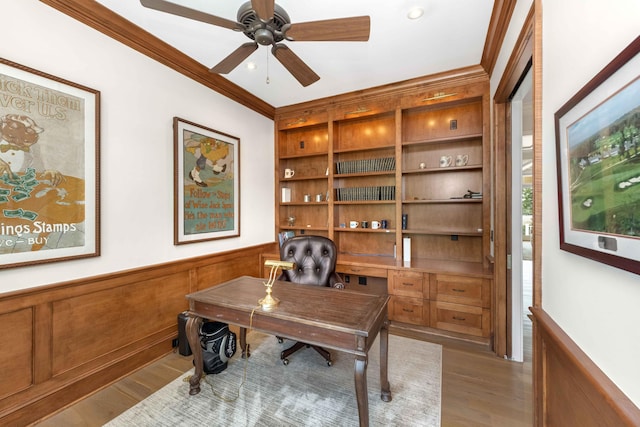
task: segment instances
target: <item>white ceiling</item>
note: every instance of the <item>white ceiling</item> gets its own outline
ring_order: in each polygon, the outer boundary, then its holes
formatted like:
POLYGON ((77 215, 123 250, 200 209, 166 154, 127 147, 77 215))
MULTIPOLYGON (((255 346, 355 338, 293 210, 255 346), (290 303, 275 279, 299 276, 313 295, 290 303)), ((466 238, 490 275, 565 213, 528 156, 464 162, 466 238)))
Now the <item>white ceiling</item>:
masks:
MULTIPOLYGON (((279 107, 473 65, 480 64, 494 0, 277 0, 277 4, 284 8, 293 23, 366 15, 371 17, 371 34, 368 42, 283 42, 320 76, 320 80, 306 87, 301 86, 271 54, 270 47, 261 46, 246 60, 225 77, 274 107, 279 107), (407 18, 408 11, 415 6, 423 8, 425 13, 420 19, 413 21, 407 18), (246 65, 250 60, 258 67, 251 71, 246 65)), ((251 41, 242 33, 146 8, 137 0, 97 0, 98 2, 176 48, 208 68, 212 67, 242 44, 251 41)), ((230 20, 235 21, 238 8, 247 0, 169 0, 176 3, 230 20)))

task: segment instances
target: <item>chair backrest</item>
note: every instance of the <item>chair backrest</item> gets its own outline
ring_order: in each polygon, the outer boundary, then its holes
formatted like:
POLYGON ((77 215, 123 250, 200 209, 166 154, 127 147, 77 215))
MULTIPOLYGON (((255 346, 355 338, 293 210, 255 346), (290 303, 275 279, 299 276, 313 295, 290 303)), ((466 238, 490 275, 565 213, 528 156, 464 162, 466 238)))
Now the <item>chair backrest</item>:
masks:
POLYGON ((301 235, 289 239, 285 241, 280 249, 281 260, 293 262, 297 265, 291 270, 283 270, 280 279, 301 284, 321 286, 331 286, 330 280, 335 272, 337 254, 337 250, 333 241, 323 236, 301 235))

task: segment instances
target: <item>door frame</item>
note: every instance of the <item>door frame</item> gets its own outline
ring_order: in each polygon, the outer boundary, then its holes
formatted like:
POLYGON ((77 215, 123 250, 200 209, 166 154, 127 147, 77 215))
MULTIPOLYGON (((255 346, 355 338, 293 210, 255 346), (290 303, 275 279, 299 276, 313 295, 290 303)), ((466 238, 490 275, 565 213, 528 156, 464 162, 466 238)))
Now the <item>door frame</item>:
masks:
MULTIPOLYGON (((507 256, 511 244, 508 229, 510 208, 508 204, 509 198, 511 170, 511 112, 510 99, 527 71, 531 66, 534 53, 534 33, 535 1, 528 14, 495 93, 493 101, 493 127, 495 131, 493 151, 494 165, 493 185, 495 197, 494 214, 494 278, 495 282, 494 305, 494 352, 500 357, 510 357, 512 353, 511 345, 510 296, 507 263, 507 256)), ((533 67, 534 93, 534 103, 536 95, 535 82, 537 78, 535 67, 533 67)), ((534 279, 534 306, 539 303, 536 300, 536 284, 534 279)), ((534 105, 534 124, 536 119, 536 109, 534 105)), ((533 252, 534 262, 537 255, 533 252)))

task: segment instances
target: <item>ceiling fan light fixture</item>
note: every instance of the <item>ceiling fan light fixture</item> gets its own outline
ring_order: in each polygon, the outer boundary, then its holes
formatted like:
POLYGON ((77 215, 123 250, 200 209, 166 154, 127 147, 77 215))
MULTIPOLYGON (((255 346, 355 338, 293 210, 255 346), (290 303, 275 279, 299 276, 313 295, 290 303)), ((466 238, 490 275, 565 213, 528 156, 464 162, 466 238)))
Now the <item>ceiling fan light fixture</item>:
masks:
MULTIPOLYGON (((225 28, 243 32, 252 41, 243 44, 208 71, 219 74, 228 74, 250 56, 260 46, 272 46, 271 52, 276 58, 301 85, 305 87, 321 79, 307 64, 285 45, 280 42, 286 39, 290 41, 368 41, 370 32, 370 16, 361 16, 311 21, 293 24, 285 10, 275 3, 275 0, 249 0, 242 4, 238 10, 236 22, 194 9, 189 8, 169 0, 139 0, 144 7, 225 28), (289 37, 284 34, 290 32, 289 37)), ((267 83, 269 83, 269 66, 267 61, 267 83)))
POLYGON ((264 28, 265 29, 259 29, 254 32, 255 41, 261 45, 266 46, 272 45, 274 42, 274 37, 272 32, 268 29, 264 28))
POLYGON ((250 70, 254 70, 258 68, 257 64, 255 62, 251 61, 248 61, 246 67, 250 70))
POLYGON ((420 18, 424 15, 424 11, 425 10, 420 7, 414 7, 409 10, 409 11, 407 15, 407 18, 411 20, 415 20, 420 18))

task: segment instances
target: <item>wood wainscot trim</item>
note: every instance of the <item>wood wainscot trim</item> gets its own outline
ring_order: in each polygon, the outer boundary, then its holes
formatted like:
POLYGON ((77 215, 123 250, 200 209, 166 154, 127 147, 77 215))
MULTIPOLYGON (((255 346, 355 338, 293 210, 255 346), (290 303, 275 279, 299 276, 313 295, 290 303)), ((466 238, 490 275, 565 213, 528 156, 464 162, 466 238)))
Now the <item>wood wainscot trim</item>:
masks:
POLYGON ((577 426, 640 426, 640 410, 600 369, 554 321, 545 311, 539 308, 532 308, 534 332, 534 362, 534 382, 537 382, 539 391, 535 397, 540 400, 535 403, 537 426, 561 426, 566 427, 577 426))
POLYGON ((101 389, 172 351, 172 342, 178 336, 177 315, 188 308, 186 294, 221 283, 242 275, 259 275, 261 271, 260 254, 274 247, 271 243, 198 257, 17 291, 0 295, 0 321, 3 326, 0 333, 3 347, 0 357, 3 374, 0 378, 0 425, 26 425, 51 415, 76 401, 101 389))

